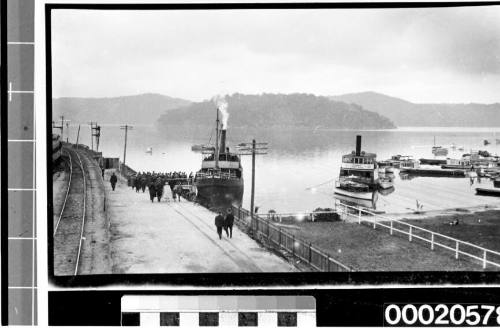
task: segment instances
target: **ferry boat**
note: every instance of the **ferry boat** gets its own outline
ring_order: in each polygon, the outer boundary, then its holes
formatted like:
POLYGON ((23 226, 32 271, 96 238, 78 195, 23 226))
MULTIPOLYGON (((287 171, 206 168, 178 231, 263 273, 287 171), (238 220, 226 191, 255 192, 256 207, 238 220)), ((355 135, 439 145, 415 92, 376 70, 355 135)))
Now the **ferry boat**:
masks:
POLYGON ((226 129, 220 125, 219 116, 219 109, 217 109, 216 130, 216 138, 214 147, 204 147, 202 152, 203 156, 201 168, 195 175, 194 184, 197 190, 197 200, 201 203, 210 207, 226 207, 232 205, 240 205, 242 200, 244 187, 243 170, 239 154, 230 152, 229 147, 226 147, 226 129))
POLYGON ((378 169, 376 159, 376 154, 361 152, 361 136, 358 135, 356 139, 356 150, 351 153, 342 156, 342 162, 339 177, 335 185, 334 193, 337 195, 343 195, 355 199, 372 201, 376 196, 376 191, 378 188, 378 182, 379 178, 378 173, 378 169))
POLYGON ((470 158, 464 157, 460 159, 456 159, 448 158, 446 164, 441 165, 441 168, 446 169, 458 169, 471 170, 473 167, 473 165, 470 158))

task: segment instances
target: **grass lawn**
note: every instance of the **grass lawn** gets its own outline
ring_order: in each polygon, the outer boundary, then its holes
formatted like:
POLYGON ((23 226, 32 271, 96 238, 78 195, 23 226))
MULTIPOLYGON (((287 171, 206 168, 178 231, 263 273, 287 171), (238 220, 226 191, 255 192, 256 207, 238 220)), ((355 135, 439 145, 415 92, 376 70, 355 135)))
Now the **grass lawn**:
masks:
POLYGON ((413 219, 401 220, 410 224, 427 229, 465 241, 472 243, 485 248, 500 252, 500 210, 491 210, 489 211, 465 214, 458 214, 442 216, 437 216, 432 218, 418 219, 413 219), (457 225, 450 225, 451 221, 459 220, 457 225))
MULTIPOLYGON (((457 260, 449 253, 442 250, 431 251, 429 248, 417 243, 411 243, 406 239, 390 235, 384 230, 375 230, 370 227, 347 222, 302 222, 294 224, 295 229, 291 228, 287 230, 298 237, 309 242, 328 253, 334 258, 360 271, 437 271, 460 270, 464 271, 477 270, 482 270, 481 266, 473 262, 462 259, 457 260)), ((287 229, 285 224, 282 229, 287 229)))

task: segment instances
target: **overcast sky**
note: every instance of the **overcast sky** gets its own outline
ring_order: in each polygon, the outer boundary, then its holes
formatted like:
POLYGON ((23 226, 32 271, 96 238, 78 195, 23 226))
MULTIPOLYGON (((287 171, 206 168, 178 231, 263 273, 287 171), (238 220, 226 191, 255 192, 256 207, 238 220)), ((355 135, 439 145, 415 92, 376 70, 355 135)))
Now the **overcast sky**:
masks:
POLYGON ((500 102, 500 6, 474 8, 314 10, 125 11, 53 10, 52 28, 53 96, 108 97, 152 92, 195 101, 212 98, 215 94, 242 93, 248 94, 305 92, 320 95, 331 95, 372 90, 415 102, 500 102))

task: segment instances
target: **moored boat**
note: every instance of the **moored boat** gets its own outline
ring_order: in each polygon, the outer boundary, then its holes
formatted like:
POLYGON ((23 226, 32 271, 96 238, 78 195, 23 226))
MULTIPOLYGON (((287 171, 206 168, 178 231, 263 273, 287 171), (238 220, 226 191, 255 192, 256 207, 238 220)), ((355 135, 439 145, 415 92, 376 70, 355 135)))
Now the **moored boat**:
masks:
POLYGON ((449 158, 446 160, 446 164, 442 164, 440 168, 447 169, 456 169, 471 170, 473 167, 471 160, 468 158, 464 157, 460 159, 455 159, 449 158))
POLYGON ((381 189, 388 189, 393 187, 394 185, 393 179, 391 177, 385 176, 380 176, 378 182, 380 190, 381 189))
POLYGON ((433 146, 432 149, 432 153, 436 156, 444 156, 448 155, 448 149, 444 148, 441 146, 433 146))
POLYGON ((358 135, 356 139, 356 150, 351 153, 342 156, 342 160, 339 177, 335 185, 334 192, 336 195, 340 195, 354 199, 366 201, 372 201, 375 196, 379 181, 378 170, 376 159, 376 154, 361 151, 361 136, 358 135))
POLYGON ((436 146, 436 139, 434 136, 434 144, 432 148, 432 153, 436 156, 444 156, 448 155, 448 149, 441 146, 436 146))
POLYGON ((220 126, 218 111, 219 112, 217 108, 216 131, 215 147, 203 147, 203 156, 201 169, 195 175, 194 183, 197 189, 197 200, 201 203, 213 207, 225 207, 237 204, 241 204, 244 189, 243 170, 239 154, 230 152, 230 148, 226 146, 226 130, 224 126, 220 126))

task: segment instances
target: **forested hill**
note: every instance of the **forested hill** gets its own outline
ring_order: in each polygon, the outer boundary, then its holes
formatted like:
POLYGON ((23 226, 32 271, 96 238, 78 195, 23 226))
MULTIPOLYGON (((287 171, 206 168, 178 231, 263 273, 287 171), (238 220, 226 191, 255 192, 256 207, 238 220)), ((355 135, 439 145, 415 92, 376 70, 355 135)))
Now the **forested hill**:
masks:
MULTIPOLYGON (((226 97, 229 115, 228 127, 255 128, 310 128, 333 129, 386 129, 395 128, 394 124, 387 118, 374 112, 366 111, 359 105, 333 101, 325 97, 306 94, 272 94, 252 95, 235 94, 226 97)), ((164 113, 159 120, 159 126, 165 126, 206 127, 213 126, 216 113, 216 105, 212 100, 198 103, 193 103, 187 107, 171 110, 164 113)))
POLYGON ((401 99, 373 92, 361 92, 329 97, 331 100, 357 104, 368 110, 373 111, 389 118, 398 126, 431 126, 454 127, 491 127, 500 126, 500 103, 486 104, 473 103, 461 104, 451 103, 447 104, 435 103, 414 103, 401 99))
POLYGON ((86 123, 90 121, 96 121, 99 123, 108 123, 119 124, 123 123, 138 124, 154 124, 160 116, 166 111, 188 105, 189 101, 182 99, 170 97, 158 94, 149 93, 137 95, 105 98, 81 98, 73 97, 57 98, 53 99, 53 119, 57 120, 60 115, 63 115, 74 123, 86 123))

